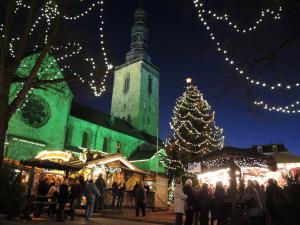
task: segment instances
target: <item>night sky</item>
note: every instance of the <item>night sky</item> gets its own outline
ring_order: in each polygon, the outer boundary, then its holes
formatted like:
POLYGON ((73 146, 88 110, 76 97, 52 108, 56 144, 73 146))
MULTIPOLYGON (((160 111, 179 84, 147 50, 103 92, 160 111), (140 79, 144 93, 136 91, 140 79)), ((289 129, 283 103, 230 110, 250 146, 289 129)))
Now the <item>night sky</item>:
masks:
MULTIPOLYGON (((299 136, 300 114, 290 115, 275 112, 271 113, 260 110, 249 110, 249 97, 245 93, 244 86, 237 82, 231 88, 233 77, 238 76, 227 65, 215 49, 215 44, 211 41, 207 32, 200 23, 191 4, 184 0, 180 1, 170 0, 151 0, 145 1, 145 7, 148 14, 148 26, 149 30, 148 51, 152 59, 152 63, 160 68, 161 72, 160 83, 160 138, 165 139, 171 132, 169 125, 176 98, 182 94, 185 88, 185 79, 188 75, 193 78, 193 82, 203 92, 205 97, 216 112, 216 120, 218 125, 224 129, 225 139, 225 144, 240 147, 248 147, 252 145, 278 143, 283 143, 293 153, 300 155, 300 140, 299 136)), ((125 62, 125 53, 129 50, 130 42, 130 30, 133 23, 133 15, 138 3, 137 0, 114 0, 106 1, 105 14, 105 37, 108 56, 114 67, 125 62)), ((80 23, 81 38, 88 40, 87 53, 97 58, 101 69, 101 59, 98 35, 99 20, 96 12, 80 23)), ((76 89, 75 100, 83 103, 108 113, 110 112, 113 76, 110 76, 107 91, 103 96, 97 98, 92 95, 91 91, 87 88, 76 89)), ((224 31, 218 32, 219 23, 213 23, 220 40, 224 40, 237 52, 243 52, 240 42, 234 40, 224 31)), ((247 19, 240 21, 247 23, 255 20, 260 9, 258 5, 253 5, 253 13, 245 3, 244 10, 250 13, 247 19)), ((295 100, 299 91, 289 96, 283 95, 272 97, 265 95, 270 100, 286 100, 288 104, 290 99, 295 100)), ((234 5, 232 11, 236 16, 235 20, 239 22, 238 12, 244 14, 240 6, 234 5)), ((266 27, 275 27, 273 20, 267 20, 266 27)), ((262 93, 252 86, 251 93, 262 93)), ((259 35, 263 34, 265 30, 257 30, 259 35)), ((241 62, 247 61, 241 55, 241 62)), ((259 36, 251 36, 249 38, 256 38, 259 36)))

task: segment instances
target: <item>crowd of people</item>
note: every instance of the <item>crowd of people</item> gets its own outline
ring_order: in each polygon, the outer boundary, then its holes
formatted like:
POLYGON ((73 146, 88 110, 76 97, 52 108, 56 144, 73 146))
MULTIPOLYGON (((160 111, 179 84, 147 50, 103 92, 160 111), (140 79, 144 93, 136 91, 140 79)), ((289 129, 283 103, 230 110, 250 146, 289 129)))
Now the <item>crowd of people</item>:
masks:
POLYGON ((85 184, 84 179, 81 175, 75 179, 70 178, 58 179, 40 178, 38 182, 33 186, 32 194, 34 199, 33 209, 34 217, 39 217, 44 216, 45 212, 49 217, 55 217, 59 221, 65 220, 65 208, 68 202, 70 206, 68 213, 71 219, 74 219, 75 209, 80 207, 82 197, 85 192, 85 184), (46 206, 48 206, 46 212, 45 211, 46 206))
MULTIPOLYGON (((223 225, 228 224, 232 208, 232 202, 229 201, 229 189, 227 190, 221 182, 217 182, 215 187, 204 183, 201 186, 197 183, 193 189, 193 184, 191 179, 186 180, 185 184, 183 186, 181 178, 175 178, 174 205, 174 212, 176 216, 175 225, 183 225, 183 215, 185 215, 184 225, 223 225)), ((235 202, 239 204, 244 216, 247 224, 255 225, 278 224, 284 224, 283 219, 281 201, 283 197, 283 190, 278 186, 276 180, 270 179, 266 188, 255 181, 249 180, 245 191, 239 193, 239 195, 235 202)))
MULTIPOLYGON (((49 217, 55 217, 59 221, 65 221, 68 215, 72 219, 74 218, 75 210, 81 208, 83 196, 85 196, 86 201, 85 206, 85 219, 90 220, 94 211, 104 209, 104 195, 107 190, 106 183, 101 173, 96 180, 93 180, 91 175, 86 181, 82 175, 81 175, 73 179, 73 178, 56 179, 40 178, 38 182, 34 184, 31 194, 34 198, 32 209, 35 217, 39 217, 47 215, 49 217), (65 208, 68 203, 69 207, 65 208)), ((141 210, 143 216, 146 216, 146 210, 147 192, 151 192, 148 185, 142 185, 142 182, 137 182, 132 191, 132 195, 135 199, 136 213, 138 217, 141 210)), ((126 187, 125 183, 118 184, 117 182, 113 182, 111 189, 112 196, 111 209, 122 209, 125 195, 126 187)))

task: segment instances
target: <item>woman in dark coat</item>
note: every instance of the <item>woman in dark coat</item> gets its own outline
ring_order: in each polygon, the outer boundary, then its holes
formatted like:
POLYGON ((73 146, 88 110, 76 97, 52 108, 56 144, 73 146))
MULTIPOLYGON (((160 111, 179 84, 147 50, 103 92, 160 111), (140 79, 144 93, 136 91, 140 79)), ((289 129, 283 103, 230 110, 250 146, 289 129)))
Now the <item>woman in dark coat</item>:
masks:
POLYGON ((82 186, 81 185, 78 179, 74 180, 71 186, 70 191, 70 202, 71 214, 71 219, 73 219, 75 212, 75 210, 79 203, 81 196, 83 192, 82 186))
POLYGON ((203 183, 202 187, 199 194, 198 200, 199 204, 200 218, 200 224, 203 225, 207 225, 209 224, 209 220, 208 215, 211 208, 212 200, 209 194, 208 185, 205 183, 203 183))
POLYGON ((185 186, 183 188, 183 192, 187 197, 187 202, 185 211, 186 213, 185 225, 192 225, 193 221, 194 205, 194 200, 195 202, 194 195, 192 185, 192 181, 193 180, 189 179, 187 181, 186 179, 185 186))
POLYGON ((65 220, 64 215, 64 209, 66 205, 66 204, 69 200, 68 180, 67 178, 66 178, 65 178, 62 184, 59 189, 58 200, 59 208, 58 206, 57 220, 59 221, 63 221, 65 220))
POLYGON ((221 181, 217 182, 215 191, 214 196, 212 207, 212 215, 213 221, 217 220, 217 224, 220 225, 224 224, 226 221, 226 212, 225 207, 226 209, 224 202, 223 202, 226 197, 225 190, 221 181))
POLYGON ((143 217, 144 216, 146 216, 145 208, 146 202, 146 195, 144 187, 139 183, 135 190, 136 206, 136 215, 138 218, 139 214, 139 209, 141 209, 143 217))

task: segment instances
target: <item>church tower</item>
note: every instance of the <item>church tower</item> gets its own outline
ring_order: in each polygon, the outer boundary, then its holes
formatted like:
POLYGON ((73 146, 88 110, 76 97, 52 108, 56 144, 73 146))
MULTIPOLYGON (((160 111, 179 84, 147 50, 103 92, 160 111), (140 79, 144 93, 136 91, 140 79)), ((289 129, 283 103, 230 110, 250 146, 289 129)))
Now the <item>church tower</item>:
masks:
POLYGON ((151 59, 147 52, 147 41, 148 37, 147 18, 146 12, 144 10, 142 1, 141 0, 139 6, 135 13, 135 19, 134 24, 131 30, 131 45, 130 50, 126 55, 126 59, 125 64, 116 67, 114 74, 114 80, 111 112, 113 116, 126 120, 134 127, 151 135, 156 136, 159 125, 159 69, 151 63, 151 59))

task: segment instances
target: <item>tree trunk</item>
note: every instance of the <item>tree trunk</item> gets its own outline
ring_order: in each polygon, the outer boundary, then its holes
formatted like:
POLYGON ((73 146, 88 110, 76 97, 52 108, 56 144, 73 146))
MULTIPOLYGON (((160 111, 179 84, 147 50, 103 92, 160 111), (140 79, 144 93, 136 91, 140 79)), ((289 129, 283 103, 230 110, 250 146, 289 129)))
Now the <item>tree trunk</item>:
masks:
POLYGON ((2 86, 0 90, 0 165, 1 167, 4 158, 5 142, 6 136, 6 132, 8 128, 8 123, 9 119, 8 112, 9 107, 8 106, 9 92, 10 86, 7 82, 4 81, 7 81, 7 79, 0 79, 0 82, 4 82, 2 86))

